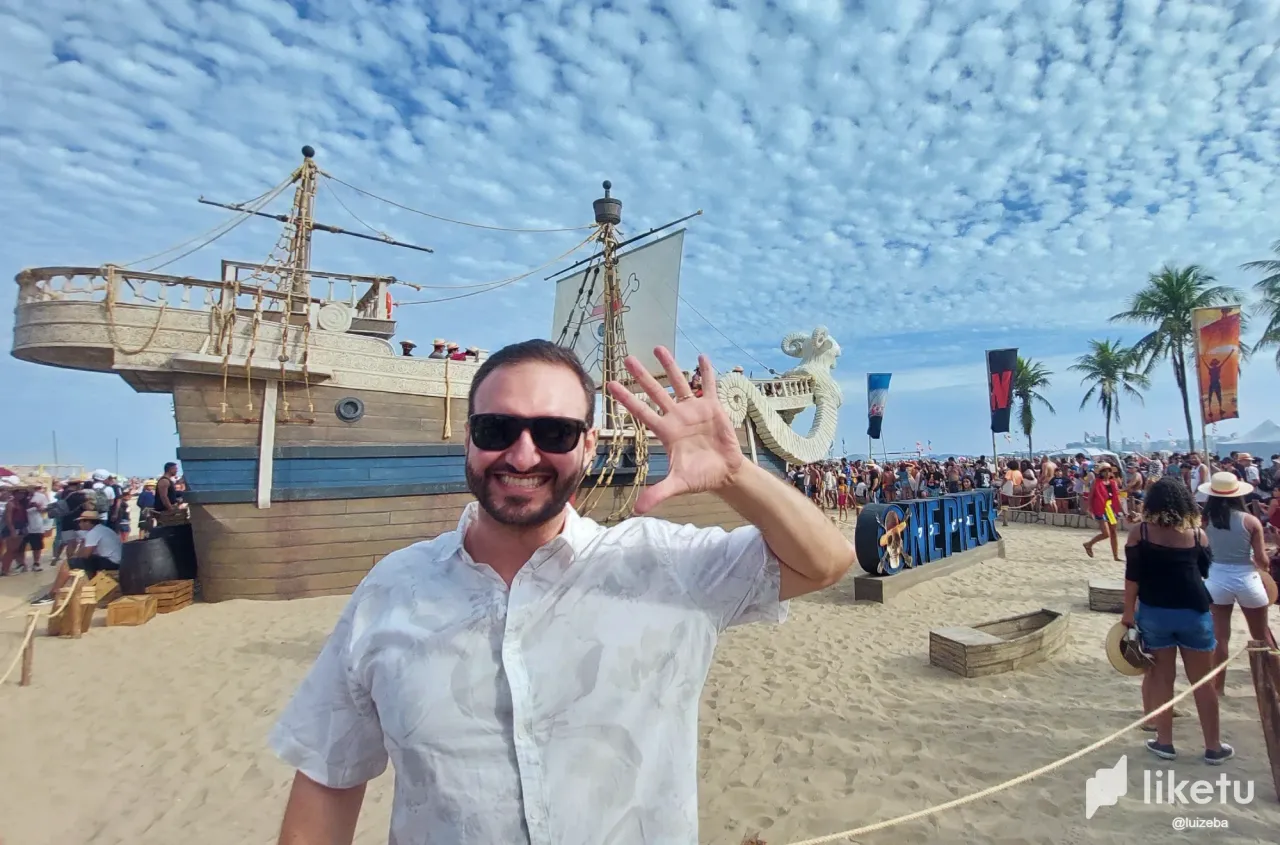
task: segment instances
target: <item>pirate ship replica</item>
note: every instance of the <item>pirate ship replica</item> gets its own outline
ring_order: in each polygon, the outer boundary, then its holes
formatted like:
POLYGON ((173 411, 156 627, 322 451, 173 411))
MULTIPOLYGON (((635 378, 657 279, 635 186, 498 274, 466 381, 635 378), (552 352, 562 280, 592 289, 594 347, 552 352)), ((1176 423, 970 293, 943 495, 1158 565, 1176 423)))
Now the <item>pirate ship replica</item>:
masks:
MULTIPOLYGON (((302 162, 289 178, 253 201, 224 206, 237 214, 224 233, 253 215, 281 221, 284 230, 265 262, 223 261, 218 280, 137 271, 125 266, 31 268, 20 272, 12 354, 22 361, 117 374, 138 392, 172 394, 201 588, 205 599, 277 599, 350 592, 381 556, 453 528, 470 497, 465 480, 464 437, 468 388, 485 352, 481 349, 459 361, 396 354, 393 277, 328 273, 309 266, 314 231, 348 235, 427 252, 425 247, 348 231, 314 220, 317 183, 328 176, 304 146, 302 162), (293 203, 287 216, 261 210, 293 186, 293 203)), ((599 381, 626 380, 627 338, 674 348, 683 229, 623 253, 622 248, 674 227, 688 217, 620 242, 621 205, 607 185, 586 238, 575 249, 596 243, 596 254, 566 270, 557 284, 554 338, 576 349, 599 381)), ((801 360, 793 370, 762 380, 749 379, 738 369, 719 377, 718 391, 752 460, 777 469, 824 458, 833 444, 841 390, 830 373, 841 350, 821 328, 786 336, 783 351, 801 360), (817 409, 808 435, 792 431, 790 421, 811 405, 817 409)), ((578 509, 605 521, 626 518, 641 486, 661 480, 667 467, 661 446, 604 391, 600 453, 578 496, 578 509)), ((737 525, 740 517, 712 495, 673 499, 656 515, 702 525, 737 525)))

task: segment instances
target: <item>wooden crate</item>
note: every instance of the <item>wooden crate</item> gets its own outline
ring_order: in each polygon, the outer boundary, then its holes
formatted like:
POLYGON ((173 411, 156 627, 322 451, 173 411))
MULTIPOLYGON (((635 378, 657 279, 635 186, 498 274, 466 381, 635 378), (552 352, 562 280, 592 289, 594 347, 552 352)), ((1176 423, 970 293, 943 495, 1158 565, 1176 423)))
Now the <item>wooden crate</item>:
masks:
POLYGON ((97 607, 106 608, 111 602, 120 597, 121 593, 118 580, 108 572, 104 571, 99 573, 88 583, 95 591, 97 598, 97 607))
POLYGON ((146 588, 146 594, 155 598, 157 605, 157 612, 163 614, 173 612, 184 608, 192 603, 194 590, 194 580, 175 580, 156 583, 146 588))
POLYGON ((123 596, 111 602, 107 609, 107 626, 135 626, 144 624, 156 615, 157 609, 156 597, 147 595, 139 596, 123 596))
MULTIPOLYGON (((80 630, 83 634, 90 629, 94 613, 97 609, 96 592, 92 584, 82 581, 78 611, 81 616, 80 630)), ((67 606, 59 613, 49 615, 47 633, 51 636, 72 636, 71 614, 77 610, 71 606, 67 606)), ((70 585, 59 589, 54 598, 53 608, 57 609, 65 602, 71 590, 70 585)))
POLYGON ((1119 578, 1095 578, 1088 581, 1089 605, 1091 610, 1098 612, 1123 613, 1124 605, 1124 580, 1119 578))

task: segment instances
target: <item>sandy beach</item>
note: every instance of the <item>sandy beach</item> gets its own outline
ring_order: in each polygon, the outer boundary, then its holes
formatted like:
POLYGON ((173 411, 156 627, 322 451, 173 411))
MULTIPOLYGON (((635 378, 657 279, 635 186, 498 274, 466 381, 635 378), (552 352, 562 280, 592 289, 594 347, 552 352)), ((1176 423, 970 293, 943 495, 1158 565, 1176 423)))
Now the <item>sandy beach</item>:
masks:
MULTIPOLYGON (((1013 525, 1003 529, 1009 555, 921 585, 885 606, 853 602, 849 581, 793 605, 787 624, 734 629, 722 641, 703 697, 700 736, 701 842, 737 845, 748 832, 780 845, 894 817, 980 790, 1066 755, 1134 720, 1139 712, 1138 680, 1116 674, 1103 657, 1102 636, 1119 616, 1088 612, 1086 582, 1092 576, 1120 574, 1121 564, 1082 555, 1083 531, 1013 525), (984 621, 1042 607, 1071 610, 1069 645, 1044 664, 994 677, 967 680, 928 665, 928 629, 984 621)), ((315 657, 346 599, 334 597, 280 603, 239 601, 194 605, 136 628, 103 628, 103 611, 81 641, 38 637, 34 686, 20 689, 13 678, 0 691, 0 753, 6 775, 0 794, 0 839, 5 845, 274 843, 292 771, 273 758, 264 741, 274 719, 315 657)), ((1029 845, 1033 843, 1274 842, 1280 821, 1246 661, 1229 669, 1222 732, 1239 756, 1220 769, 1204 766, 1193 705, 1174 725, 1180 760, 1165 764, 1145 752, 1139 731, 1037 780, 959 809, 862 837, 862 844, 971 843, 1029 845), (1254 801, 1246 806, 1143 805, 1142 769, 1189 779, 1227 777, 1254 783, 1254 801), (1084 780, 1128 753, 1130 794, 1085 821, 1084 780), (1171 830, 1176 816, 1226 819, 1230 830, 1171 830)), ((49 574, 0 578, 0 657, 6 665, 19 641, 25 609, 19 605, 49 574)), ((355 841, 385 843, 392 793, 391 771, 371 784, 355 841)), ((1243 620, 1237 615, 1233 647, 1246 642, 1243 620)))

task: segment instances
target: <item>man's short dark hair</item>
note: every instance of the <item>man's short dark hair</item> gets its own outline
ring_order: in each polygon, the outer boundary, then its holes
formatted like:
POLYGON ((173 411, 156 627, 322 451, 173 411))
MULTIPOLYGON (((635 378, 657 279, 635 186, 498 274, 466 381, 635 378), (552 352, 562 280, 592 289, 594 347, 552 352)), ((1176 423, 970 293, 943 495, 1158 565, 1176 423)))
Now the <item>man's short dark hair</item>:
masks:
POLYGON ((541 363, 562 366, 572 371, 577 377, 583 389, 587 407, 584 419, 590 425, 594 425, 595 409, 595 384, 571 348, 564 347, 544 339, 532 339, 505 346, 489 356, 479 367, 471 383, 468 396, 468 413, 474 413, 475 396, 483 381, 493 372, 501 367, 529 363, 541 363))
POLYGON ((168 472, 170 469, 174 469, 179 465, 175 462, 166 462, 164 466, 164 472, 168 472))

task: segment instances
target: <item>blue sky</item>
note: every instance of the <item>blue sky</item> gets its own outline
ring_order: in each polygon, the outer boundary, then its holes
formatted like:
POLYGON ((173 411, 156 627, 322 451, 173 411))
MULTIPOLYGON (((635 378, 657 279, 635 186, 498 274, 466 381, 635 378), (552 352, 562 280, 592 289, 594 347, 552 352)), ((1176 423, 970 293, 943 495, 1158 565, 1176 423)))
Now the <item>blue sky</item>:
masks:
MULTIPOLYGON (((784 333, 825 323, 842 344, 843 434, 851 450, 865 442, 865 372, 894 371, 884 427, 889 448, 931 439, 936 450, 989 450, 983 349, 1015 345, 1057 373, 1048 395, 1059 412, 1038 423, 1036 446, 1060 444, 1102 427, 1098 411, 1076 411, 1083 391, 1066 368, 1094 336, 1135 340, 1140 330, 1106 322, 1160 264, 1198 262, 1241 291, 1257 280, 1238 265, 1267 255, 1275 238, 1280 110, 1280 3, 1266 2, 983 0, 961 3, 820 0, 656 3, 462 2, 86 0, 0 1, 0 230, 0 268, 7 279, 24 266, 126 262, 192 237, 223 219, 197 196, 235 202, 260 194, 295 167, 301 144, 315 145, 321 167, 351 183, 439 215, 500 225, 531 227, 586 224, 602 178, 612 179, 631 232, 704 208, 686 236, 682 294, 716 329, 682 304, 679 357, 692 362, 696 345, 721 367, 789 364, 777 347, 784 333)), ((177 445, 167 396, 137 395, 115 376, 38 367, 4 357, 0 376, 17 408, 0 423, 0 461, 49 461, 55 429, 63 462, 108 465, 119 438, 121 471, 156 472, 177 445)), ((338 187, 343 203, 377 230, 437 249, 433 256, 317 234, 314 265, 328 270, 390 274, 433 286, 499 279, 540 264, 575 243, 574 233, 516 235, 450 226, 382 205, 338 187)), ((489 348, 550 332, 553 292, 540 274, 491 294, 403 309, 400 335, 425 344, 438 335, 489 348)), ((165 271, 214 277, 221 257, 261 260, 277 238, 275 224, 253 222, 165 271)), ((1240 421, 1219 426, 1224 435, 1279 415, 1280 377, 1269 353, 1245 368, 1240 421)), ((1125 405, 1121 429, 1129 436, 1183 429, 1169 366, 1159 368, 1145 406, 1125 405)), ((318 219, 360 231, 331 195, 320 193, 318 219)), ((0 299, 0 336, 11 337, 13 284, 0 299)))

